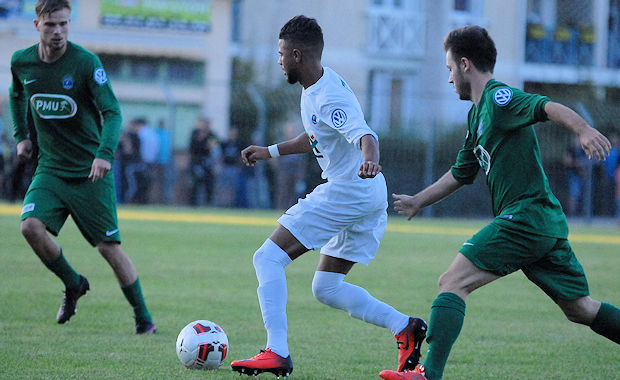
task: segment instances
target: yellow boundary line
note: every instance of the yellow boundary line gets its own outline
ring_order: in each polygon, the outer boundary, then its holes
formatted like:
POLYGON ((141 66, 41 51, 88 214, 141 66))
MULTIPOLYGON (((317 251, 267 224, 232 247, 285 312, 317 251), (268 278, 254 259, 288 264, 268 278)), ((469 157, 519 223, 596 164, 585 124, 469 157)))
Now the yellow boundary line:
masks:
MULTIPOLYGON (((248 216, 236 216, 220 214, 198 214, 179 212, 167 212, 124 210, 120 209, 118 212, 118 219, 144 221, 169 222, 198 223, 207 224, 234 225, 259 226, 275 226, 277 223, 275 218, 248 216)), ((450 236, 472 236, 478 229, 468 228, 459 228, 455 227, 451 228, 440 226, 431 226, 388 224, 387 231, 393 232, 450 236)), ((615 236, 595 234, 571 234, 569 238, 571 242, 620 245, 620 236, 615 236)), ((6 205, 0 204, 0 215, 13 215, 18 216, 21 210, 21 206, 17 205, 6 205)))

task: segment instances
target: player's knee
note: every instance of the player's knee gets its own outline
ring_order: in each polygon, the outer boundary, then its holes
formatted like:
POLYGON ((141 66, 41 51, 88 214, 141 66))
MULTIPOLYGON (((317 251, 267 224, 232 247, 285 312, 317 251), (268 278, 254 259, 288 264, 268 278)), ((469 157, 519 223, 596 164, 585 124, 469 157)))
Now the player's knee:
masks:
POLYGON ((45 228, 43 224, 39 221, 32 218, 28 218, 21 222, 20 226, 20 230, 22 234, 27 240, 39 238, 42 233, 45 233, 45 228))
POLYGON ((255 252, 253 256, 253 265, 255 269, 257 269, 264 264, 267 258, 266 252, 265 251, 261 249, 262 247, 256 251, 255 252))
POLYGON ((327 286, 317 281, 313 281, 312 286, 312 292, 315 298, 320 302, 324 304, 330 304, 333 293, 334 295, 334 290, 331 286, 327 286))
POLYGON ((590 325, 596 316, 597 313, 600 306, 600 302, 592 300, 590 297, 585 297, 572 301, 559 301, 558 304, 569 321, 580 324, 590 325))

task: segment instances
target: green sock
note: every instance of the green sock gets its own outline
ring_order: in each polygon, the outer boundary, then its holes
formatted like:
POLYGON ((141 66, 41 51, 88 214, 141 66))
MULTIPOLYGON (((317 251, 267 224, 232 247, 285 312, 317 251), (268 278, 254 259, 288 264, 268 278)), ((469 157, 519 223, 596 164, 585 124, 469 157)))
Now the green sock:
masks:
POLYGON ((590 327, 595 332, 609 339, 618 344, 620 344, 620 309, 608 303, 603 302, 595 318, 590 327))
POLYGON ((58 258, 51 262, 47 262, 43 261, 46 267, 60 278, 64 284, 66 288, 77 288, 80 283, 80 276, 71 266, 66 260, 61 249, 60 254, 58 258))
POLYGON ((134 311, 135 317, 138 320, 145 320, 152 321, 152 318, 146 306, 142 292, 139 277, 135 282, 127 286, 121 286, 121 288, 127 300, 128 300, 134 311))
POLYGON ((452 347, 460 332, 464 321, 466 305, 463 299, 453 293, 446 292, 438 295, 432 304, 427 341, 429 345, 428 354, 424 364, 427 379, 432 380, 438 380, 442 378, 445 365, 452 347))

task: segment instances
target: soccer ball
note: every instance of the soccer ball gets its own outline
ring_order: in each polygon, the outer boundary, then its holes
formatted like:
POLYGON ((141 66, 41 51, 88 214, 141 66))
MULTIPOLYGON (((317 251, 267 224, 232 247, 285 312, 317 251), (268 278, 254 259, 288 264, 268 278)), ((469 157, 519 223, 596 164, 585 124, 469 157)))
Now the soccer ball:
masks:
POLYGON ((177 355, 182 364, 189 368, 214 370, 220 367, 226 357, 228 349, 228 339, 223 329, 215 323, 207 320, 196 320, 186 325, 179 334, 176 343, 176 349, 177 355))

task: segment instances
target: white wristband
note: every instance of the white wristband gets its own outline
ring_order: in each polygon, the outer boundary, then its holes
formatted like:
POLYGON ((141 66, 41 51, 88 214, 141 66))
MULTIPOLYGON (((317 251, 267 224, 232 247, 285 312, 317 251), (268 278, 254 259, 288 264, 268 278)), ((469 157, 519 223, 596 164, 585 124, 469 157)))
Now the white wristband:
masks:
POLYGON ((274 158, 279 157, 280 155, 277 145, 278 144, 274 144, 267 147, 272 158, 274 158))

